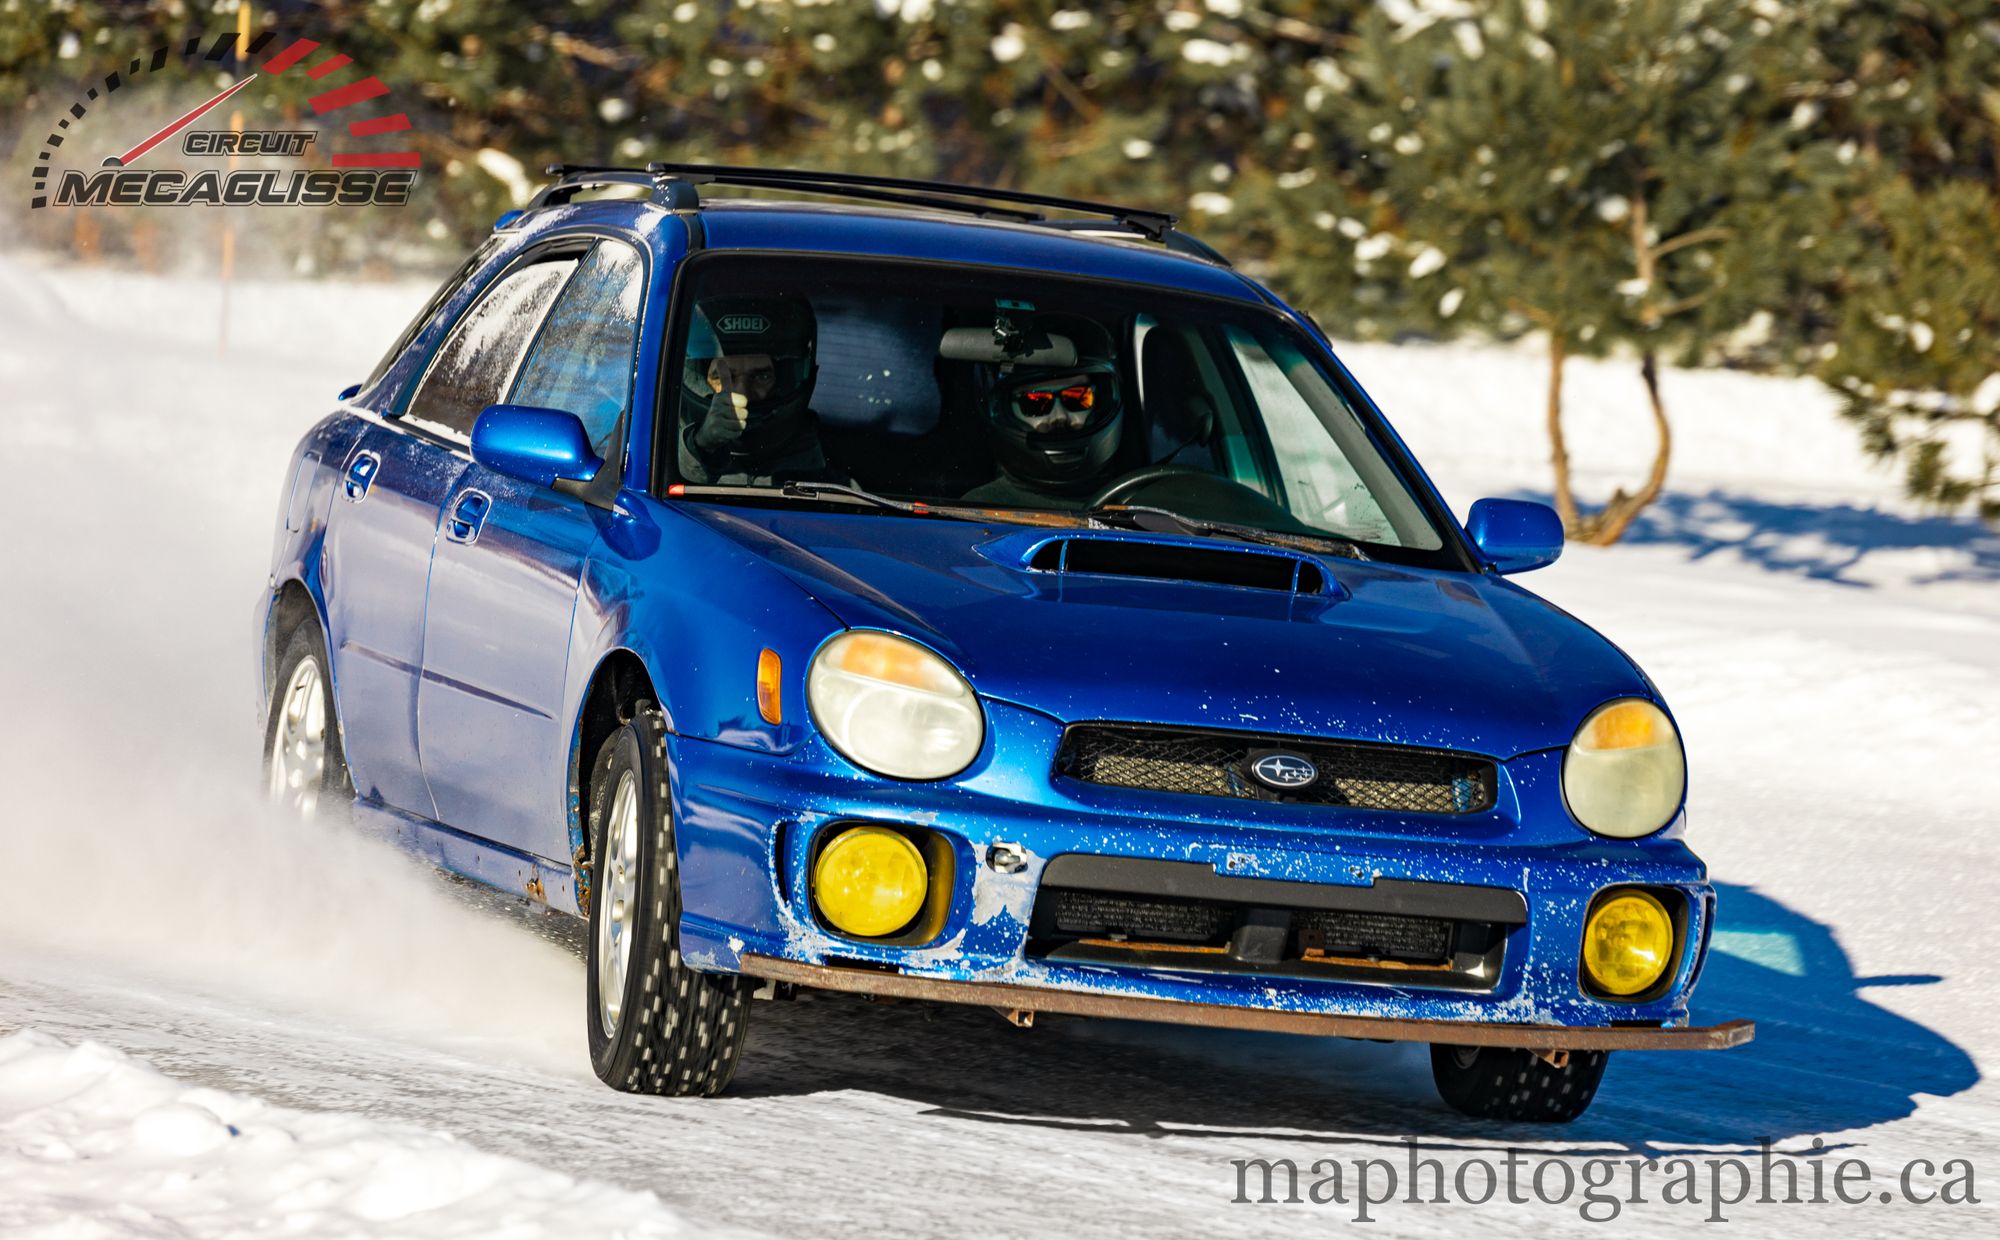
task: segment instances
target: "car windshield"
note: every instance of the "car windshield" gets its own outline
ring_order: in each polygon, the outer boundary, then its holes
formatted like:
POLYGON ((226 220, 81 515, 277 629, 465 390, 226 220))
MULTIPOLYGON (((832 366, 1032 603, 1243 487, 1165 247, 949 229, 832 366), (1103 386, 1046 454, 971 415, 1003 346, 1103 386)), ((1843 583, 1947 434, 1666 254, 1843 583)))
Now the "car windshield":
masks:
POLYGON ((1274 312, 1161 289, 978 267, 720 254, 694 260, 686 276, 664 383, 663 475, 682 492, 790 503, 828 502, 845 486, 906 503, 980 509, 982 519, 1030 521, 1180 519, 1183 528, 1354 543, 1347 553, 1445 565, 1444 542, 1428 510, 1298 329, 1274 312))

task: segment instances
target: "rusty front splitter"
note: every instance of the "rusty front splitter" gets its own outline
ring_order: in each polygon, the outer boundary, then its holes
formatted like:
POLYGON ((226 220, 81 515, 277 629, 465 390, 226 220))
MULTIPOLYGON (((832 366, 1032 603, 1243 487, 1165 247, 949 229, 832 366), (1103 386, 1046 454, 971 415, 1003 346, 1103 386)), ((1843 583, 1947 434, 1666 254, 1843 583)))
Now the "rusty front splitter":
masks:
POLYGON ((1741 1019, 1701 1028, 1597 1027, 1478 1023, 1306 1013, 1129 996, 1116 996, 1005 984, 943 980, 875 970, 830 967, 746 954, 739 965, 746 975, 820 989, 1015 1010, 1308 1035, 1544 1050, 1717 1050, 1744 1045, 1754 1038, 1754 1023, 1741 1019))

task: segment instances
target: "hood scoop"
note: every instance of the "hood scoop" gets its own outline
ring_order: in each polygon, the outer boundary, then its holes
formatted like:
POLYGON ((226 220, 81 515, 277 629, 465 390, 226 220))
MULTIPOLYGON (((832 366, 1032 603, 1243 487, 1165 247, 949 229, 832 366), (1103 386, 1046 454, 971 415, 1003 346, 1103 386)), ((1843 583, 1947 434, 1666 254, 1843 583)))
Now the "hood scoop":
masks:
POLYGON ((1295 595, 1338 595, 1342 591, 1318 561, 1305 555, 1247 546, 1224 546, 1178 538, 1155 538, 1080 534, 1038 541, 1023 559, 1026 568, 1039 572, 1134 578, 1273 591, 1295 595))

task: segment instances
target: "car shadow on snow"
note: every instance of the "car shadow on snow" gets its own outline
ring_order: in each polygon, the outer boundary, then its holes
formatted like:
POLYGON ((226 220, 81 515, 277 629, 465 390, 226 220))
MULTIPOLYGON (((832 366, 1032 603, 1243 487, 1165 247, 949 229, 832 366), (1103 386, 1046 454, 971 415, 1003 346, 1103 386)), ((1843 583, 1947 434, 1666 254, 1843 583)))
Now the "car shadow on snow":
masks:
POLYGON ((1831 929, 1748 888, 1723 886, 1721 927, 1693 1008, 1696 1024, 1746 1016, 1759 1024, 1753 1044, 1728 1052, 1628 1053, 1614 1056, 1596 1103, 1580 1121, 1562 1128, 1484 1123, 1449 1112, 1433 1093, 1425 1047, 1046 1017, 1032 1030, 1016 1029, 986 1010, 816 995, 796 1003, 757 1004, 734 1096, 769 1097, 849 1090, 909 1098, 938 1119, 1104 1134, 1342 1146, 1434 1137, 1471 1150, 1559 1142, 1564 1154, 1646 1155, 1694 1145, 1755 1151, 1764 1139, 1783 1152, 1810 1153, 1809 1138, 1887 1123, 1913 1114, 1918 1095, 1949 1096, 1973 1086, 1980 1076, 1966 1051, 1931 1029, 1870 1002, 1865 992, 1878 986, 1935 984, 1933 976, 1857 978, 1831 929))
MULTIPOLYGON (((1622 541, 1635 545, 1670 545, 1685 548, 1694 561, 1725 551, 1770 571, 1863 588, 1873 584, 1851 574, 1870 553, 1922 550, 1944 553, 1935 572, 1915 578, 1915 584, 1955 582, 2000 583, 2000 535, 1972 517, 1903 514, 1847 503, 1785 503, 1719 490, 1702 493, 1668 492, 1638 517, 1622 541)), ((1546 492, 1520 491, 1512 497, 1548 504, 1553 501, 1546 492)))

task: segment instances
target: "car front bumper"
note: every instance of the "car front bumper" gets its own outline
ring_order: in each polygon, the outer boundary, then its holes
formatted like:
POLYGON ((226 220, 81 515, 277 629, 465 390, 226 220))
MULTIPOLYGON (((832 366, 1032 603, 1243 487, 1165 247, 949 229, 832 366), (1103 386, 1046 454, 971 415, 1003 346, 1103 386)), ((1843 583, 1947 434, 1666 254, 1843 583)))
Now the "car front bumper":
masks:
POLYGON ((1114 995, 987 982, 970 982, 799 962, 749 954, 740 959, 745 974, 777 983, 882 997, 994 1007, 1021 1024, 1023 1014, 1048 1013, 1313 1036, 1516 1048, 1541 1052, 1600 1050, 1715 1050, 1745 1045, 1754 1038, 1754 1023, 1739 1019, 1708 1027, 1567 1026, 1477 1023, 1290 1011, 1128 995, 1114 995))
POLYGON ((786 755, 679 737, 669 740, 683 897, 682 949, 695 967, 812 986, 1000 1007, 1380 1038, 1468 1043, 1485 1037, 1456 1026, 1494 1025, 1503 1045, 1574 1049, 1634 1046, 1722 1047, 1749 1040, 1746 1023, 1688 1030, 1687 1001, 1698 977, 1714 918, 1714 896, 1702 864, 1671 829, 1642 841, 1601 840, 1572 826, 1560 802, 1558 753, 1528 754, 1504 764, 1503 788, 1492 813, 1459 818, 1338 810, 1078 785, 1049 773, 1061 725, 1034 712, 991 702, 990 746, 964 777, 934 784, 868 777, 813 743, 786 755), (1237 967, 1224 970, 1031 955, 1028 930, 1042 876, 1053 859, 1070 856, 1165 861, 1218 876, 1355 893, 1389 886, 1517 894, 1525 916, 1508 929, 1491 973, 1475 986, 1441 987, 1406 971, 1333 978, 1237 967), (823 926, 813 912, 808 876, 815 843, 827 830, 856 822, 915 827, 942 835, 956 854, 955 890, 942 934, 922 945, 896 946, 844 938, 823 926), (1686 909, 1668 982, 1637 1003, 1587 993, 1578 970, 1584 918, 1594 897, 1608 887, 1635 885, 1680 893, 1686 909), (1007 844, 1026 863, 1010 874, 987 862, 993 845, 1007 844))

